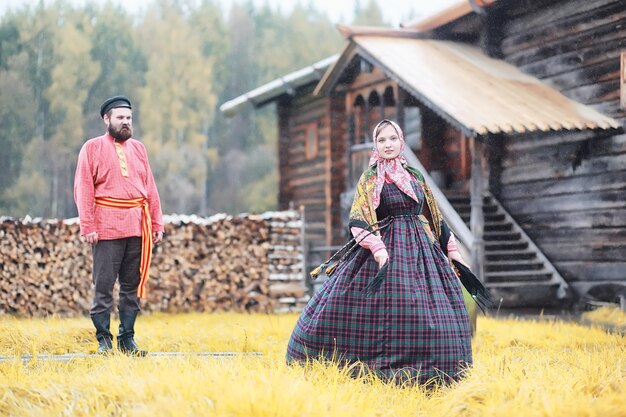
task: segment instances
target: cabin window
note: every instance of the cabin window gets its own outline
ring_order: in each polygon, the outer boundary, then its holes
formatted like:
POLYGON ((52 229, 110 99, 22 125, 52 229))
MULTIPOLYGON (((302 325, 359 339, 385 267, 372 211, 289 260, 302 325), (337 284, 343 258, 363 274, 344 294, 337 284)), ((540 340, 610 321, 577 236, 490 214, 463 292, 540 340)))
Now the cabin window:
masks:
POLYGON ((374 68, 372 64, 366 60, 362 58, 360 60, 360 72, 363 73, 372 73, 374 68))
POLYGON ((626 51, 622 51, 620 57, 620 63, 621 61, 620 68, 620 106, 622 109, 626 109, 626 51))
POLYGON ((352 138, 351 145, 367 142, 367 133, 365 130, 365 126, 364 114, 366 106, 365 100, 362 95, 358 95, 353 106, 354 128, 354 134, 352 138))
POLYGON ((319 149, 319 142, 318 123, 316 122, 308 125, 306 129, 305 136, 305 153, 307 159, 312 159, 317 157, 319 149))
POLYGON ((397 104, 396 103, 394 96, 394 92, 392 87, 387 87, 384 92, 383 95, 383 105, 386 107, 393 107, 397 104))

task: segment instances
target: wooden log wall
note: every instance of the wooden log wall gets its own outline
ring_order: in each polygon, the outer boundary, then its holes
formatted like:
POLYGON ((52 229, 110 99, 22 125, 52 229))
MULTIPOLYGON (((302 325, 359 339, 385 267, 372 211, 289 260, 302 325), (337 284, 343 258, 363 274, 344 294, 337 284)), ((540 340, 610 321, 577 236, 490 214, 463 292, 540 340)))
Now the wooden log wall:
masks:
POLYGON ((542 7, 542 1, 522 2, 523 6, 511 10, 509 21, 504 25, 501 49, 505 60, 557 89, 574 100, 590 106, 603 113, 619 120, 623 125, 626 121, 626 111, 620 108, 619 98, 620 64, 620 53, 626 46, 626 3, 621 0, 570 0, 561 1, 542 7))
POLYGON ((279 207, 284 210, 290 207, 297 209, 301 206, 305 207, 307 241, 323 244, 327 243, 327 217, 329 210, 327 206, 327 186, 330 167, 326 167, 329 139, 329 130, 327 113, 328 107, 328 98, 321 96, 315 96, 311 94, 314 84, 299 91, 297 96, 279 101, 277 110, 279 115, 279 207), (317 129, 317 152, 307 154, 307 135, 309 130, 313 125, 317 129))
MULTIPOLYGON (((185 312, 192 311, 234 311, 267 312, 302 308, 308 299, 303 273, 303 259, 300 241, 302 224, 298 212, 287 211, 253 215, 230 216, 218 215, 208 218, 165 216, 165 238, 154 250, 148 285, 148 299, 142 302, 143 311, 185 312)), ((43 316, 52 315, 67 316, 88 314, 93 292, 91 281, 92 262, 90 246, 79 240, 79 228, 76 219, 65 221, 18 221, 5 218, 0 220, 0 314, 13 314, 23 316, 43 316)))
MULTIPOLYGON (((626 194, 626 135, 612 136, 602 132, 557 133, 540 134, 518 138, 503 138, 499 184, 499 199, 569 282, 582 294, 613 303, 617 294, 626 292, 626 194)), ((573 0, 556 2, 544 7, 528 7, 542 3, 535 1, 521 2, 527 7, 510 11, 511 19, 503 28, 504 37, 501 48, 506 60, 561 91, 567 96, 591 107, 626 124, 626 112, 619 107, 620 52, 626 45, 626 3, 618 0, 573 0)))
POLYGON ((345 100, 344 94, 336 92, 328 99, 328 124, 330 128, 328 156, 327 173, 327 197, 330 208, 326 227, 331 229, 330 234, 330 245, 339 245, 346 241, 346 237, 347 231, 342 227, 346 214, 342 209, 341 197, 348 187, 347 180, 347 151, 348 143, 343 140, 348 130, 348 123, 346 115, 345 100))

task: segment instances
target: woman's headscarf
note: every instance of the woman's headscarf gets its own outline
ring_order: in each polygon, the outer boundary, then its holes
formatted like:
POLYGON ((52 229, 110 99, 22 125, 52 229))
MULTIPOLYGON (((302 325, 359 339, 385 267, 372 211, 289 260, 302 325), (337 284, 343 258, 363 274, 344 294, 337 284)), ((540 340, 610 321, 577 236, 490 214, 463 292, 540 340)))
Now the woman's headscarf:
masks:
POLYGON ((396 123, 388 119, 384 119, 376 125, 373 131, 373 140, 374 144, 369 163, 370 167, 377 164, 377 179, 372 202, 375 210, 379 206, 382 189, 386 181, 386 178, 397 185, 399 189, 416 201, 418 201, 417 197, 411 185, 413 178, 411 174, 405 169, 407 162, 404 156, 404 139, 402 131, 396 123), (376 144, 376 139, 380 129, 386 124, 390 124, 395 130, 400 140, 400 153, 396 158, 390 159, 383 158, 378 152, 376 144))

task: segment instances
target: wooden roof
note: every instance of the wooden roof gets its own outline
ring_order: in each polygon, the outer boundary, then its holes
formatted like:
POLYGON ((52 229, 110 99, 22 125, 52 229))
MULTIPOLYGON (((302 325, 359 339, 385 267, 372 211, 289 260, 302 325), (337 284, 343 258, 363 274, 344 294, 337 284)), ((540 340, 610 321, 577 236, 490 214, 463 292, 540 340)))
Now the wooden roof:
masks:
POLYGON ((339 55, 335 54, 306 67, 278 78, 228 101, 224 103, 220 106, 220 110, 225 116, 230 117, 241 111, 243 107, 249 103, 255 107, 259 107, 275 100, 285 94, 294 95, 296 89, 309 84, 319 82, 327 69, 338 59, 339 55))
POLYGON ((413 21, 399 25, 404 28, 411 29, 421 32, 427 32, 433 30, 473 12, 482 13, 484 9, 492 5, 497 0, 438 0, 437 2, 430 5, 431 8, 430 12, 413 21))
POLYGON ((357 31, 350 36, 351 42, 346 48, 339 59, 326 73, 316 88, 315 94, 329 92, 342 78, 343 72, 358 55, 380 68, 401 86, 449 122, 469 136, 484 135, 491 133, 523 133, 527 132, 593 129, 620 129, 617 121, 566 97, 557 90, 522 72, 514 66, 501 60, 490 58, 477 47, 455 42, 381 35, 359 35, 357 31))

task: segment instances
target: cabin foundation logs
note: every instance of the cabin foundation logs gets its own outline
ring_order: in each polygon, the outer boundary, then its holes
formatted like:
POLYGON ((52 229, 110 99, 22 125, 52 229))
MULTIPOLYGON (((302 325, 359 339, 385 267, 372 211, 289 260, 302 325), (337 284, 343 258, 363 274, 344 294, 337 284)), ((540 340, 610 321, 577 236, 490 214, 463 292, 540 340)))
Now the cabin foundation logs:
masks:
MULTIPOLYGON (((148 297, 142 303, 142 311, 181 312, 202 312, 227 311, 268 312, 300 310, 309 298, 304 279, 301 239, 302 224, 298 212, 287 211, 252 215, 229 216, 220 214, 207 218, 192 216, 164 216, 165 232, 163 241, 154 248, 148 284, 148 297)), ((91 273, 92 263, 90 246, 80 240, 77 218, 60 221, 0 218, 0 314, 14 314, 20 316, 72 316, 88 314, 93 294, 91 273)))

